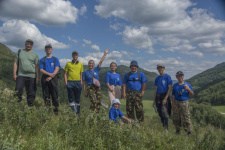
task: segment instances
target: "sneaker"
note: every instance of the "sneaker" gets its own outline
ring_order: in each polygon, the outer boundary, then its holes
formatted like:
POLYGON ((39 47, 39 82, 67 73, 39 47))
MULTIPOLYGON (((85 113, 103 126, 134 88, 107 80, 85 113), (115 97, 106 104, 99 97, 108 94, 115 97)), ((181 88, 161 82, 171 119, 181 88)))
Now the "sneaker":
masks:
POLYGON ((168 129, 165 130, 167 134, 169 133, 168 129))

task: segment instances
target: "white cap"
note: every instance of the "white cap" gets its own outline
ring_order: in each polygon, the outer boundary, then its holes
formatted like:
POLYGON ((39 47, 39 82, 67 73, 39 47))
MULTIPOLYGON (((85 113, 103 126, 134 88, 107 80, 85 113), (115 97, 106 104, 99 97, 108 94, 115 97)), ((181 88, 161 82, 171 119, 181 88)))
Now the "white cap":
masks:
POLYGON ((113 99, 112 104, 112 105, 116 103, 117 103, 121 104, 119 99, 113 99))

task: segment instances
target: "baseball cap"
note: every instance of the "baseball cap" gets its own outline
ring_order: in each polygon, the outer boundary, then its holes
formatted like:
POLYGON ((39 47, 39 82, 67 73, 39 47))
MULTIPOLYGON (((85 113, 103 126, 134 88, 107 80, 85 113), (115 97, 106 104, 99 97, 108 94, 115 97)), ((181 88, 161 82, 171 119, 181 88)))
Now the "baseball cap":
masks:
POLYGON ((185 74, 181 71, 178 71, 176 74, 176 76, 180 75, 184 75, 185 74))
POLYGON ((46 43, 45 48, 52 48, 51 44, 47 44, 46 43))
POLYGON ((29 39, 28 39, 25 41, 33 44, 33 40, 29 39))
POLYGON ((164 68, 166 67, 162 64, 158 64, 157 67, 157 68, 160 67, 164 68))
POLYGON ((137 61, 133 60, 132 62, 131 60, 130 67, 133 66, 137 66, 138 68, 138 64, 137 61))
POLYGON ((75 49, 72 53, 72 55, 75 54, 79 54, 75 49))
POLYGON ((112 104, 112 105, 116 103, 117 103, 121 104, 119 99, 113 99, 112 104))

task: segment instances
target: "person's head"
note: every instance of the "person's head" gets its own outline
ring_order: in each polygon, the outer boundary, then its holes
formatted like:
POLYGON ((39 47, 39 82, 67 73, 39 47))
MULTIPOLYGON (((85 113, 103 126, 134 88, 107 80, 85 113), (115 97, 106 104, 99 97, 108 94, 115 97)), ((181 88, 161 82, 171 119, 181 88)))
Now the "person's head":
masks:
POLYGON ((77 60, 79 55, 79 54, 75 49, 72 53, 72 56, 73 60, 77 60))
POLYGON ((33 41, 31 39, 27 39, 25 42, 25 49, 27 50, 31 50, 33 46, 33 41))
POLYGON ((133 62, 132 60, 130 64, 131 72, 135 73, 136 72, 137 72, 138 65, 137 61, 133 60, 133 62))
POLYGON ((184 78, 184 73, 182 71, 178 71, 176 74, 176 79, 177 77, 178 82, 182 82, 184 78))
POLYGON ((119 99, 113 99, 112 104, 112 106, 116 109, 118 109, 120 105, 121 104, 119 99))
POLYGON ((157 69, 160 75, 163 75, 164 74, 165 66, 162 64, 158 64, 157 67, 157 69))
POLYGON ((90 70, 92 70, 93 69, 95 64, 94 60, 89 60, 88 65, 90 70))
POLYGON ((115 71, 117 68, 117 64, 114 62, 113 61, 110 65, 111 71, 115 71))
POLYGON ((51 54, 53 50, 51 44, 47 44, 46 46, 45 44, 45 51, 47 55, 50 55, 51 54))

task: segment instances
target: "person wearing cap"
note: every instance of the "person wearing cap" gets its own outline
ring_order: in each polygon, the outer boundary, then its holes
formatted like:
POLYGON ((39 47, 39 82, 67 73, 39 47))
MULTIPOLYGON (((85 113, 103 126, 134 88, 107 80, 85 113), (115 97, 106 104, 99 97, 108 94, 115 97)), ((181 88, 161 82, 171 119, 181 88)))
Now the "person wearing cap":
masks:
POLYGON ((106 50, 105 50, 104 54, 99 63, 96 68, 95 66, 94 68, 95 63, 94 60, 89 60, 88 65, 89 69, 84 72, 83 77, 83 82, 84 96, 87 97, 89 96, 91 102, 90 109, 95 112, 98 113, 100 111, 101 101, 101 90, 100 85, 98 72, 100 71, 102 64, 106 56, 109 51, 108 49, 106 50))
POLYGON ((128 118, 134 119, 135 120, 134 108, 135 108, 136 116, 140 123, 144 121, 143 104, 142 99, 144 95, 147 80, 144 73, 143 72, 139 72, 137 71, 138 67, 138 65, 137 61, 131 61, 130 66, 131 70, 132 71, 125 74, 123 84, 123 98, 126 99, 126 109, 128 118))
POLYGON ((17 92, 16 96, 17 96, 19 100, 18 101, 19 103, 22 99, 23 89, 25 85, 27 96, 27 102, 28 106, 33 106, 33 103, 35 99, 36 93, 36 84, 38 84, 39 80, 39 59, 38 54, 33 51, 32 49, 33 45, 33 41, 31 39, 27 39, 25 43, 25 49, 19 49, 17 53, 16 54, 13 69, 13 77, 15 82, 16 80, 16 86, 15 91, 17 92))
POLYGON ((51 106, 50 96, 51 94, 52 102, 53 106, 55 107, 53 111, 54 111, 56 115, 58 112, 59 103, 58 100, 58 79, 57 74, 59 70, 60 64, 58 58, 57 58, 51 55, 53 50, 51 45, 49 44, 48 43, 45 47, 46 56, 40 59, 40 72, 43 74, 41 79, 42 89, 44 101, 46 106, 49 107, 51 106))
POLYGON ((83 67, 83 63, 81 63, 78 59, 79 54, 75 49, 72 53, 72 61, 68 62, 64 68, 65 72, 64 76, 65 84, 67 87, 69 103, 70 103, 71 110, 77 114, 81 113, 80 112, 80 97, 82 89, 82 81, 83 67))
POLYGON ((176 79, 177 77, 178 82, 173 85, 172 97, 172 101, 173 119, 173 123, 176 129, 176 134, 179 134, 180 132, 180 127, 183 126, 185 131, 187 132, 188 136, 191 136, 191 122, 190 118, 189 101, 189 95, 192 96, 194 95, 194 92, 190 84, 189 83, 184 81, 184 74, 182 71, 178 71, 176 74, 176 79))
POLYGON ((119 108, 120 104, 121 104, 119 99, 113 99, 112 104, 112 106, 109 112, 109 119, 114 120, 115 123, 121 118, 125 121, 129 123, 131 123, 131 120, 124 116, 120 109, 119 108))
POLYGON ((166 67, 162 64, 158 64, 157 67, 158 73, 159 71, 159 75, 155 80, 155 86, 154 101, 153 106, 156 105, 158 113, 161 119, 161 121, 163 125, 166 129, 166 132, 168 132, 168 115, 172 114, 171 113, 171 104, 170 95, 172 88, 172 84, 173 84, 171 79, 170 75, 169 75, 164 72, 165 68, 166 67))
POLYGON ((112 107, 112 103, 113 99, 118 98, 116 99, 121 99, 121 91, 122 81, 120 76, 117 72, 116 74, 117 64, 114 62, 113 61, 110 65, 111 71, 106 73, 105 80, 106 85, 108 88, 108 95, 110 102, 110 103, 112 107))

